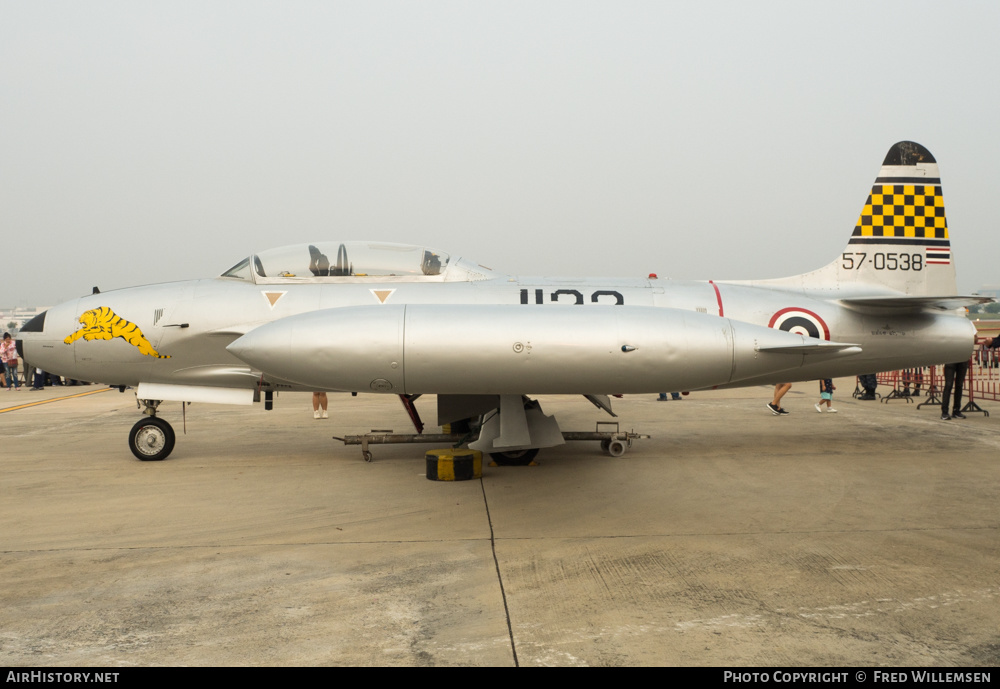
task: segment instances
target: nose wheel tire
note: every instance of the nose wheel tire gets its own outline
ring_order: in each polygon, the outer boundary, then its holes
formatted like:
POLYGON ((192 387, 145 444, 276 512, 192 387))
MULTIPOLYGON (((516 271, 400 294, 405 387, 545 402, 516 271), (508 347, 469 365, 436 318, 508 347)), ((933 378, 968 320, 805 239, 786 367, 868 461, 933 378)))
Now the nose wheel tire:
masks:
POLYGON ((175 434, 169 423, 159 418, 153 417, 145 417, 134 425, 129 434, 129 446, 134 456, 143 461, 159 461, 165 459, 172 451, 175 441, 175 434))

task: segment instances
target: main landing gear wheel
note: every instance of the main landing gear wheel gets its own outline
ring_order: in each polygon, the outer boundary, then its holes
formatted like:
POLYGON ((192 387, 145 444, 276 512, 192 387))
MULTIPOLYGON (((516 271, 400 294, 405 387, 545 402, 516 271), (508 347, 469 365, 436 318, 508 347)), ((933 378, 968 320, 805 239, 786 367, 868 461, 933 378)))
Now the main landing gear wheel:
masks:
POLYGON ((175 434, 169 423, 157 417, 147 417, 142 419, 133 426, 129 434, 129 446, 135 457, 143 461, 159 461, 165 459, 171 452, 175 443, 175 434))
POLYGON ((492 460, 499 466, 525 466, 529 465, 538 453, 538 448, 522 450, 490 453, 492 460))

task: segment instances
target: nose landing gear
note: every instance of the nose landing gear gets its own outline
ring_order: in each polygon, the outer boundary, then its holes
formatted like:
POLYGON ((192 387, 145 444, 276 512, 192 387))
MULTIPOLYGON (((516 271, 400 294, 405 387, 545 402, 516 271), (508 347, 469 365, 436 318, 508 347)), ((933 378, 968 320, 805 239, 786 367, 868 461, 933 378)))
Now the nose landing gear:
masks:
POLYGON ((160 400, 142 400, 146 407, 144 411, 145 416, 133 426, 129 434, 129 447, 135 457, 143 461, 159 461, 164 459, 172 452, 175 442, 175 434, 170 424, 164 420, 156 417, 155 412, 160 400))

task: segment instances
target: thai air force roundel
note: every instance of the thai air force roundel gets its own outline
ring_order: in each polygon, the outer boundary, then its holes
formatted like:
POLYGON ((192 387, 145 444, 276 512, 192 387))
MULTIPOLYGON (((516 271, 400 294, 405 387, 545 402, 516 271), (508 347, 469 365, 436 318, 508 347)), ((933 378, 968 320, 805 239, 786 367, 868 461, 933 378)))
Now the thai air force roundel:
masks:
POLYGON ((793 333, 829 341, 831 339, 829 328, 823 319, 815 313, 804 308, 789 307, 778 311, 771 318, 768 324, 769 327, 778 329, 793 333))

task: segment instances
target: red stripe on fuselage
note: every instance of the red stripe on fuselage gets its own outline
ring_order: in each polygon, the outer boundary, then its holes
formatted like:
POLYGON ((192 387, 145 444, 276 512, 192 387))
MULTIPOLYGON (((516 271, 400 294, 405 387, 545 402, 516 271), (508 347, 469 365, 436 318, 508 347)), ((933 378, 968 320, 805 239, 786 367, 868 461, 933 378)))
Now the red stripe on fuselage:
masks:
POLYGON ((723 318, 724 312, 722 300, 720 291, 714 281, 709 281, 713 286, 717 299, 718 307, 719 311, 718 315, 723 318))

